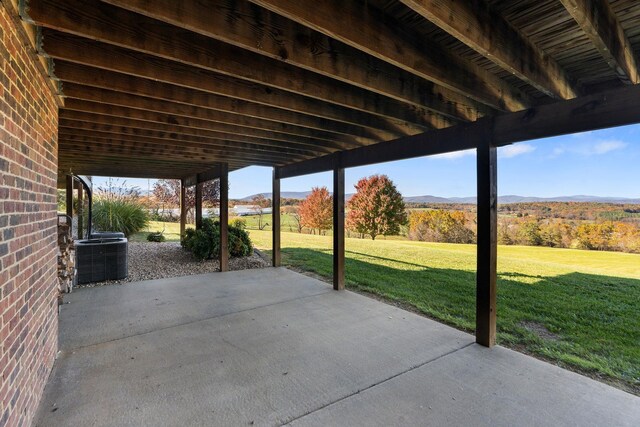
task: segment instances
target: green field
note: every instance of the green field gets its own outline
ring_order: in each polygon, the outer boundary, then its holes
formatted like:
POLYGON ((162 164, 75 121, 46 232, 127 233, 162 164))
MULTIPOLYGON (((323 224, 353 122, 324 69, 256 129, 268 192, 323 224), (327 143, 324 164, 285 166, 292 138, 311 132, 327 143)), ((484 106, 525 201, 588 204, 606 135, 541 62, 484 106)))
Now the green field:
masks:
MULTIPOLYGON (((634 254, 516 246, 500 246, 498 253, 498 343, 517 349, 614 383, 636 394, 640 394, 640 255, 634 254)), ((475 275, 476 249, 474 245, 430 243, 401 240, 380 240, 346 239, 346 282, 348 288, 374 294, 461 329, 473 332, 475 319, 475 275)), ((282 256, 284 264, 318 274, 328 279, 332 271, 332 237, 282 232, 282 256)), ((271 246, 271 231, 248 230, 255 246, 269 254, 271 246)), ((150 230, 160 230, 164 227, 168 240, 178 240, 179 224, 151 223, 150 230)), ((140 233, 131 240, 144 240, 146 233, 140 233)))

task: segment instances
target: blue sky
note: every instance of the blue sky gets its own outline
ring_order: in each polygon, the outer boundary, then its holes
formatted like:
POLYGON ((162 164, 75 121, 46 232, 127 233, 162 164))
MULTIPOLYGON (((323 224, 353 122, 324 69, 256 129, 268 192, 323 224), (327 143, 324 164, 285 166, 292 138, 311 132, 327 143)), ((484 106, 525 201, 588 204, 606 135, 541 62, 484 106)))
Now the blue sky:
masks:
MULTIPOLYGON (((500 195, 512 194, 545 197, 582 194, 600 196, 640 198, 640 124, 604 130, 524 142, 500 148, 498 152, 498 190, 500 195)), ((353 186, 360 178, 378 173, 389 175, 404 196, 431 195, 446 197, 475 196, 475 151, 461 152, 346 169, 346 193, 353 192, 353 186)), ((271 168, 251 167, 230 173, 230 198, 238 198, 257 193, 271 191, 271 168)), ((331 186, 331 173, 323 173, 282 180, 282 191, 306 191, 315 186, 331 186)), ((127 183, 147 190, 149 180, 127 179, 127 183)), ((99 186, 104 180, 97 177, 95 181, 99 186)))

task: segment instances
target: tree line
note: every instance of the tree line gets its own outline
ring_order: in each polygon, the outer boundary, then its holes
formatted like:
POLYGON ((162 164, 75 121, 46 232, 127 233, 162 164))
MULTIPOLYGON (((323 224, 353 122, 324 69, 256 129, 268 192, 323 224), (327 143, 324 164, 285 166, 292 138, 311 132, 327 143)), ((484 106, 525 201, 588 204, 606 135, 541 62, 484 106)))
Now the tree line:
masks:
MULTIPOLYGON (((529 202, 499 205, 498 242, 504 245, 520 245, 617 251, 640 253, 640 208, 636 205, 616 205, 604 203, 558 202, 529 202)), ((412 204, 408 207, 391 179, 384 175, 374 175, 359 180, 355 186, 356 193, 346 202, 346 227, 349 235, 375 240, 378 236, 403 235, 412 240, 451 243, 474 243, 476 239, 476 221, 475 204, 412 204)), ((327 187, 315 187, 304 200, 286 199, 282 206, 282 212, 291 218, 297 232, 302 233, 324 234, 333 227, 333 199, 327 187)), ((153 192, 156 199, 171 205, 179 201, 179 185, 164 181, 159 181, 153 192)), ((270 200, 259 195, 251 202, 259 219, 260 230, 269 224, 263 220, 263 209, 271 205, 270 200)), ((219 195, 218 182, 211 182, 205 190, 204 200, 215 206, 219 195)), ((187 193, 188 202, 193 199, 193 194, 187 193)))

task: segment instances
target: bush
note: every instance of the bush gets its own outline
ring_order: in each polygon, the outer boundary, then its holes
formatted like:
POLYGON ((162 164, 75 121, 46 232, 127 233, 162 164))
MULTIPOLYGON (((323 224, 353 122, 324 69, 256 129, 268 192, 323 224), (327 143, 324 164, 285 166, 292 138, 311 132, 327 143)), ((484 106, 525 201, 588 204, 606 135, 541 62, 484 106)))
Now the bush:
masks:
MULTIPOLYGON (((186 230, 182 244, 183 247, 191 252, 199 260, 218 258, 220 249, 219 242, 220 225, 218 221, 214 221, 209 218, 204 218, 202 224, 202 229, 196 230, 190 228, 186 230)), ((239 257, 248 256, 253 253, 253 246, 248 234, 245 230, 234 226, 229 226, 228 245, 228 249, 230 257, 239 257)))
POLYGON ((140 205, 134 202, 123 200, 110 200, 103 199, 94 201, 92 210, 93 222, 93 226, 99 231, 110 231, 123 232, 127 237, 140 231, 148 225, 149 219, 148 212, 140 205))
POLYGON ((231 226, 239 229, 244 230, 246 229, 246 220, 241 218, 235 218, 229 222, 230 227, 231 226))
POLYGON ((166 241, 166 239, 163 233, 161 232, 152 232, 147 235, 147 241, 152 242, 162 242, 166 241))

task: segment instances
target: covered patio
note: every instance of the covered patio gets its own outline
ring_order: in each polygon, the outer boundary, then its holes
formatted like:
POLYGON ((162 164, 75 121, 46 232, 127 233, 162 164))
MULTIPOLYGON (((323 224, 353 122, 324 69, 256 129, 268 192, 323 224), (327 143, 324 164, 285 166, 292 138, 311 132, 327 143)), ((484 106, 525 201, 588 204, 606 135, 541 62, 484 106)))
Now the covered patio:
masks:
POLYGON ((387 304, 350 292, 334 292, 328 284, 283 268, 270 268, 157 280, 121 286, 82 289, 70 295, 60 317, 60 355, 47 386, 37 417, 38 426, 95 425, 350 425, 599 425, 636 426, 640 420, 640 399, 609 386, 499 346, 489 349, 474 343, 473 336, 387 304))
POLYGON ((639 425, 639 398, 496 345, 498 148, 526 140, 640 123, 640 76, 637 59, 640 48, 640 2, 633 0, 441 0, 327 0, 312 2, 293 0, 7 0, 0 3, 1 104, 0 109, 2 196, 0 257, 1 425, 104 425, 316 424, 639 425), (202 224, 202 184, 220 179, 220 247, 228 247, 228 173, 250 166, 273 167, 273 269, 228 273, 228 252, 220 251, 220 273, 80 291, 69 295, 58 319, 56 189, 66 186, 71 215, 75 175, 176 179, 182 182, 182 223, 184 227, 186 187, 196 186, 196 226, 202 224), (473 149, 477 155, 477 228, 476 321, 474 337, 374 300, 345 291, 345 168, 473 149), (283 179, 320 172, 333 173, 333 287, 280 268, 280 187, 283 179))

